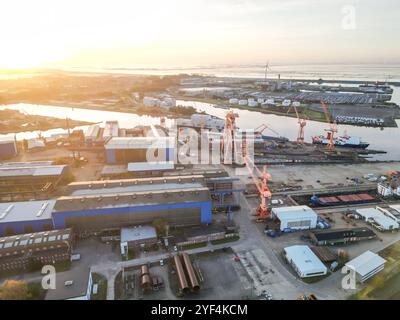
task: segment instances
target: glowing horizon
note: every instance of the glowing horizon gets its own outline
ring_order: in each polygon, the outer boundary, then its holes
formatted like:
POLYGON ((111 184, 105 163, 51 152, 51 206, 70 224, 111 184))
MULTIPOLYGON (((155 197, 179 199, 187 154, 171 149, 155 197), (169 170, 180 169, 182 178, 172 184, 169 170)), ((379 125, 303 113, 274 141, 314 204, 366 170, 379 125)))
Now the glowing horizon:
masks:
POLYGON ((166 1, 160 0, 139 1, 135 0, 94 1, 62 0, 58 1, 44 0, 4 0, 1 5, 0 31, 2 40, 2 49, 0 53, 0 68, 18 69, 23 68, 85 66, 89 67, 178 66, 233 64, 252 64, 263 63, 268 59, 278 64, 339 63, 400 63, 400 44, 395 40, 400 28, 399 16, 400 4, 394 0, 386 0, 378 2, 371 0, 327 1, 307 0, 197 0, 193 1, 175 0, 166 1), (349 6, 354 9, 355 25, 351 28, 343 28, 343 19, 349 6))

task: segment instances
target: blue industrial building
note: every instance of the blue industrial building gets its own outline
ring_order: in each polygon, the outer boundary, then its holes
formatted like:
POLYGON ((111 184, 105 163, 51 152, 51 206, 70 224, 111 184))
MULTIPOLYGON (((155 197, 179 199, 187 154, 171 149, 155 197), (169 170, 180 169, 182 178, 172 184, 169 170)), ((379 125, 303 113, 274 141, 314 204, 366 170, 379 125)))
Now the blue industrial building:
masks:
POLYGON ((212 221, 212 204, 210 199, 205 199, 204 196, 208 190, 203 187, 201 200, 188 199, 188 191, 171 191, 167 193, 171 201, 165 201, 164 193, 155 193, 149 198, 148 193, 136 193, 137 199, 140 203, 136 204, 131 201, 133 195, 105 195, 101 196, 101 201, 99 196, 89 196, 82 200, 82 197, 63 197, 58 200, 53 215, 53 223, 55 228, 73 227, 77 229, 85 230, 118 227, 150 223, 155 219, 165 219, 169 224, 177 226, 204 224, 210 224, 212 221), (151 201, 144 201, 155 198, 156 200, 164 198, 165 203, 157 204, 151 201), (187 198, 182 202, 175 202, 177 197, 187 198), (107 203, 104 207, 102 202, 107 203))
POLYGON ((96 230, 151 223, 156 219, 162 219, 172 226, 184 226, 204 224, 210 224, 212 220, 212 202, 209 189, 204 184, 205 180, 203 176, 188 176, 184 177, 167 177, 148 179, 135 179, 104 181, 82 182, 73 183, 69 185, 70 195, 53 200, 41 201, 31 201, 0 204, 0 236, 35 232, 72 227, 76 230, 85 231, 96 230))
POLYGON ((37 232, 54 229, 52 214, 56 201, 54 200, 47 200, 43 201, 28 201, 22 202, 0 203, 0 235, 1 237, 10 235, 37 232))

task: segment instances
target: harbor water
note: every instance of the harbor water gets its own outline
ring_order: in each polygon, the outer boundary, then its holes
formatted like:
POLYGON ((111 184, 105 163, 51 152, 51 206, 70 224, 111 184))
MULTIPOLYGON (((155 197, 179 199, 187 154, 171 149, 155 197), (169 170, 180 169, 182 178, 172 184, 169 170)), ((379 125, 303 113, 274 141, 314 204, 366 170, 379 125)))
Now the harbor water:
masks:
MULTIPOLYGON (((132 128, 138 125, 144 125, 159 124, 161 120, 157 117, 141 116, 130 113, 115 112, 65 107, 27 104, 18 104, 0 107, 0 109, 10 109, 19 110, 33 115, 50 116, 62 119, 66 118, 94 122, 103 122, 113 120, 118 120, 121 127, 132 128)), ((400 135, 400 128, 383 128, 361 127, 349 125, 338 125, 339 135, 346 133, 351 136, 358 136, 370 144, 369 149, 386 151, 388 154, 379 154, 371 156, 373 160, 400 160, 400 147, 399 143, 400 135)), ((255 128, 262 124, 267 124, 281 135, 293 140, 297 138, 298 126, 297 119, 289 117, 266 114, 255 111, 233 109, 240 115, 236 123, 240 128, 247 129, 255 128)), ((192 106, 200 112, 203 111, 208 114, 222 118, 225 117, 227 110, 215 106, 211 104, 193 101, 188 101, 178 100, 177 105, 192 106)), ((312 121, 308 121, 305 130, 305 138, 306 142, 311 142, 311 136, 324 134, 327 127, 325 123, 312 121)), ((38 137, 39 132, 35 131, 33 132, 23 132, 15 134, 18 140, 33 138, 38 137)), ((53 129, 40 133, 45 137, 54 134, 67 132, 63 129, 53 129)), ((263 134, 275 136, 275 134, 267 129, 263 134)), ((172 124, 172 120, 167 119, 166 124, 168 126, 172 124)), ((396 120, 399 127, 400 121, 396 120)), ((83 128, 84 130, 85 126, 76 128, 83 128)))

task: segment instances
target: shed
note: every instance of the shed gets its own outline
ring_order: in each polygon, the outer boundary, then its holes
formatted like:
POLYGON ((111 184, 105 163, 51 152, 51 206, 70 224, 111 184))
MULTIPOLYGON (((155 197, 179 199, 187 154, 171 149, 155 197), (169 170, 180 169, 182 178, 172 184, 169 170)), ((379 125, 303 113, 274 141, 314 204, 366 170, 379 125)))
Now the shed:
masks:
POLYGON ((127 254, 128 250, 132 248, 136 248, 142 246, 154 244, 158 241, 156 229, 151 226, 137 226, 139 227, 125 228, 121 228, 121 241, 120 239, 121 254, 123 255, 127 254))
POLYGON ((91 300, 92 287, 93 283, 92 274, 89 268, 73 268, 69 270, 64 272, 57 272, 56 277, 56 285, 55 289, 48 289, 46 295, 45 300, 91 300))

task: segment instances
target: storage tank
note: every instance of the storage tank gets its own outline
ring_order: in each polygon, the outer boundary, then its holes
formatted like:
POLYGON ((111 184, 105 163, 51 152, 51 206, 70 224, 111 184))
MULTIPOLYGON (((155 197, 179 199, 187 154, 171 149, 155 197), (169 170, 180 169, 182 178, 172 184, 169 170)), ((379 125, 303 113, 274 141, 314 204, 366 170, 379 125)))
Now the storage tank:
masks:
POLYGON ((184 271, 181 261, 178 255, 175 255, 174 257, 174 261, 177 273, 179 283, 179 287, 181 291, 185 293, 189 291, 189 287, 188 284, 184 271))
POLYGON ((261 104, 264 103, 264 99, 263 98, 259 98, 258 97, 257 102, 261 104))
POLYGON ((149 288, 152 284, 152 282, 150 276, 147 274, 146 274, 141 277, 141 286, 144 290, 145 289, 149 288))
POLYGON ((15 139, 13 136, 4 136, 0 137, 0 159, 9 159, 17 155, 17 147, 15 139))
POLYGON ((183 253, 182 255, 184 264, 187 274, 188 274, 190 283, 192 290, 196 292, 197 291, 200 289, 199 283, 198 281, 194 270, 188 254, 187 253, 183 253))
POLYGON ((147 275, 149 274, 149 270, 147 265, 142 265, 141 268, 141 276, 147 275))
POLYGON ((238 104, 242 106, 246 106, 248 103, 248 101, 243 99, 244 100, 240 100, 239 99, 238 104))

